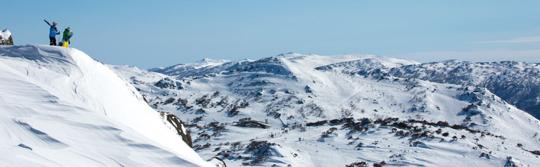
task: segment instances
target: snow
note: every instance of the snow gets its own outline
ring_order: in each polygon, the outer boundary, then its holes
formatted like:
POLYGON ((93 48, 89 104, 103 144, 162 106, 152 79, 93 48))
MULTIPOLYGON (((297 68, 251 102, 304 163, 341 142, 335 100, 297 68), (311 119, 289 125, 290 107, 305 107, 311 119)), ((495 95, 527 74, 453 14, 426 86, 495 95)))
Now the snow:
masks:
POLYGON ((534 94, 539 65, 516 62, 478 63, 451 61, 427 63, 368 55, 325 56, 312 54, 289 53, 257 60, 230 61, 205 59, 200 62, 146 70, 128 66, 103 65, 77 49, 46 46, 21 46, 0 46, 0 154, 0 166, 210 166, 220 164, 220 160, 212 159, 211 163, 204 160, 219 157, 230 166, 343 166, 357 162, 365 162, 370 166, 383 161, 388 165, 405 166, 500 166, 512 164, 520 166, 540 166, 539 156, 531 151, 540 150, 540 121, 514 105, 513 101, 531 101, 524 96, 534 94), (194 149, 190 148, 175 131, 173 127, 155 111, 166 111, 174 114, 183 121, 192 133, 194 149), (507 87, 518 94, 512 100, 499 95, 499 88, 517 83, 518 87, 507 87), (511 80, 528 75, 524 83, 511 80), (494 80, 498 85, 489 85, 494 80))
POLYGON ((191 65, 174 66, 163 68, 169 70, 151 70, 162 74, 150 72, 139 72, 130 68, 114 68, 118 74, 138 88, 155 109, 174 113, 190 125, 186 126, 193 132, 194 149, 206 158, 217 156, 223 158, 228 166, 270 166, 276 164, 282 166, 343 166, 355 162, 364 161, 371 165, 383 161, 390 165, 407 166, 503 166, 510 156, 513 162, 529 166, 540 166, 539 157, 525 150, 540 150, 540 122, 529 114, 508 103, 487 89, 482 87, 442 83, 381 75, 385 70, 410 66, 420 66, 418 62, 367 55, 324 56, 289 53, 263 59, 232 62, 209 66, 191 65), (416 123, 411 124, 432 133, 433 137, 423 138, 401 137, 392 130, 393 126, 372 123, 366 131, 352 131, 343 124, 332 125, 306 126, 307 123, 352 117, 356 122, 363 118, 374 120, 388 118, 398 118, 402 121, 413 120, 435 123, 442 120, 450 125, 461 125, 477 132, 441 126, 416 123), (267 129, 234 126, 243 117, 271 126, 267 129), (160 88, 154 84, 166 78, 181 83, 182 89, 160 88), (259 151, 249 151, 248 146, 256 141, 266 141, 271 144, 261 146, 259 151), (365 75, 355 75, 360 70, 373 70, 365 75), (434 134, 438 128, 449 135, 434 134), (463 111, 470 105, 475 106, 474 111, 463 111), (332 127, 333 131, 323 137, 332 127), (171 98, 173 103, 164 103, 171 98), (221 130, 214 122, 223 126, 221 130), (361 142, 363 147, 355 148, 361 142), (242 107, 241 102, 249 105, 242 107), (518 142, 523 148, 517 147, 518 142))
POLYGON ((76 49, 45 46, 26 45, 26 46, 0 46, 0 127, 3 134, 0 138, 0 166, 208 166, 209 164, 183 142, 181 137, 161 118, 158 113, 148 106, 134 87, 120 78, 106 66, 94 60, 84 53, 76 49))
POLYGON ((185 73, 189 71, 193 71, 194 73, 199 72, 199 69, 206 68, 210 68, 222 65, 227 63, 231 61, 225 60, 218 60, 205 58, 205 59, 200 60, 199 62, 187 64, 179 64, 168 67, 163 67, 150 69, 150 71, 152 71, 164 73, 182 71, 185 73))

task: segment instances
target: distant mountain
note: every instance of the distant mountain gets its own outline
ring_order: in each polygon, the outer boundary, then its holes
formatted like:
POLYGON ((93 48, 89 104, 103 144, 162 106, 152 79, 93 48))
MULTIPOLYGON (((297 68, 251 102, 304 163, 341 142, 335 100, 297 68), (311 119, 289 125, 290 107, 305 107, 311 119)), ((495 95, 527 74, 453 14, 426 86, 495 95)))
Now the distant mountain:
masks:
POLYGON ((535 94, 535 88, 521 89, 526 85, 538 81, 538 65, 532 64, 503 62, 497 63, 476 63, 453 61, 424 64, 412 61, 372 56, 351 56, 331 57, 290 53, 258 60, 207 62, 179 65, 147 71, 127 66, 111 66, 120 76, 134 85, 154 109, 173 113, 185 122, 192 133, 194 149, 204 158, 217 157, 224 159, 231 166, 376 166, 380 165, 425 166, 540 166, 540 122, 528 113, 514 106, 523 101, 531 101, 525 94, 535 94), (519 100, 501 95, 497 87, 510 88, 524 99, 519 100), (502 76, 522 78, 522 82, 509 79, 496 79, 488 73, 497 70, 508 73, 502 76), (521 82, 521 86, 504 86, 521 82), (522 77, 536 73, 529 78, 522 77))
POLYGON ((467 86, 473 86, 484 87, 503 99, 512 104, 538 118, 540 118, 540 63, 533 64, 529 63, 505 61, 499 62, 474 62, 451 60, 449 61, 406 65, 402 66, 392 67, 373 66, 366 63, 355 61, 338 63, 317 68, 321 70, 329 71, 327 70, 339 71, 345 74, 375 77, 389 77, 389 76, 401 78, 426 80, 431 82, 455 84, 467 86))
POLYGON ((76 49, 45 46, 25 45, 27 46, 0 46, 0 166, 211 166, 189 147, 178 134, 178 127, 167 121, 164 113, 158 113, 146 104, 143 98, 134 87, 120 78, 106 66, 94 60, 84 53, 76 49))

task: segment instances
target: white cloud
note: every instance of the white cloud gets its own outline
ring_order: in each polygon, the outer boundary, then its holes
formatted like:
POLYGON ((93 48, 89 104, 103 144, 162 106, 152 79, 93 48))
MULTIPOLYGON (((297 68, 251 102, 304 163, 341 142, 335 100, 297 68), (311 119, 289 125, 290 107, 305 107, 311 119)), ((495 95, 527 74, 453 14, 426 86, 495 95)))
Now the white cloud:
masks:
POLYGON ((521 44, 536 43, 540 43, 540 36, 530 36, 526 37, 520 37, 509 39, 500 40, 482 41, 481 41, 477 43, 490 44, 521 44))

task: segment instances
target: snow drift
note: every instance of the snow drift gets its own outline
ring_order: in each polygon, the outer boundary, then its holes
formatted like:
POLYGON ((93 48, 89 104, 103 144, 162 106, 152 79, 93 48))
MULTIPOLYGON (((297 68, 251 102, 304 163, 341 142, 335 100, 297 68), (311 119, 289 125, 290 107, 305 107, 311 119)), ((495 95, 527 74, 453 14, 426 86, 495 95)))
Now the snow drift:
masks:
POLYGON ((207 162, 203 160, 188 146, 183 142, 181 137, 151 108, 147 104, 139 93, 132 86, 121 79, 107 67, 97 62, 81 51, 71 48, 66 49, 57 47, 25 45, 27 46, 0 46, 0 130, 2 134, 0 138, 0 166, 208 166, 207 162))

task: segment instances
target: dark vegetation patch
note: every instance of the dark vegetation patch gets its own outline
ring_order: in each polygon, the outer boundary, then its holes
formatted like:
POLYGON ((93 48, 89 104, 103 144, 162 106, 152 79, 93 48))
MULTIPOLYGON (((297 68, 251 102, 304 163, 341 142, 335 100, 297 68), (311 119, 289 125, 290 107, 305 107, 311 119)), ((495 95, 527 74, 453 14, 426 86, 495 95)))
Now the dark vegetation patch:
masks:
MULTIPOLYGON (((427 137, 432 137, 434 133, 439 134, 445 137, 449 137, 451 135, 447 132, 443 132, 441 128, 450 128, 456 130, 463 130, 473 134, 480 134, 483 136, 490 136, 498 138, 505 139, 503 136, 492 134, 493 133, 478 130, 465 126, 456 124, 452 125, 445 121, 431 122, 424 120, 417 120, 411 119, 402 121, 397 118, 382 118, 374 120, 374 121, 368 118, 352 119, 354 118, 342 118, 340 119, 324 120, 313 122, 307 122, 305 126, 312 127, 327 125, 331 126, 342 125, 342 129, 348 129, 350 133, 367 131, 368 130, 376 125, 383 126, 392 127, 392 132, 401 137, 412 137, 413 139, 427 137), (429 131, 426 126, 436 127, 440 128, 433 132, 429 131)), ((457 140, 458 136, 452 136, 457 140)), ((465 138, 463 135, 461 138, 465 138)))
POLYGON ((182 83, 181 83, 177 81, 173 81, 172 79, 168 78, 163 78, 154 84, 154 86, 164 89, 179 89, 177 90, 183 89, 182 83))
POLYGON ((366 167, 368 166, 366 162, 362 161, 358 162, 354 162, 345 166, 346 167, 366 167))
POLYGON ((250 160, 248 163, 244 163, 244 165, 255 165, 265 161, 269 159, 270 156, 275 155, 276 150, 275 150, 271 147, 277 144, 264 141, 252 141, 246 148, 244 153, 250 154, 251 155, 250 160))
POLYGON ((243 119, 238 119, 240 120, 236 122, 235 121, 233 125, 235 126, 242 127, 257 128, 266 129, 270 127, 270 126, 265 124, 262 122, 254 120, 251 120, 251 118, 241 118, 243 119))

